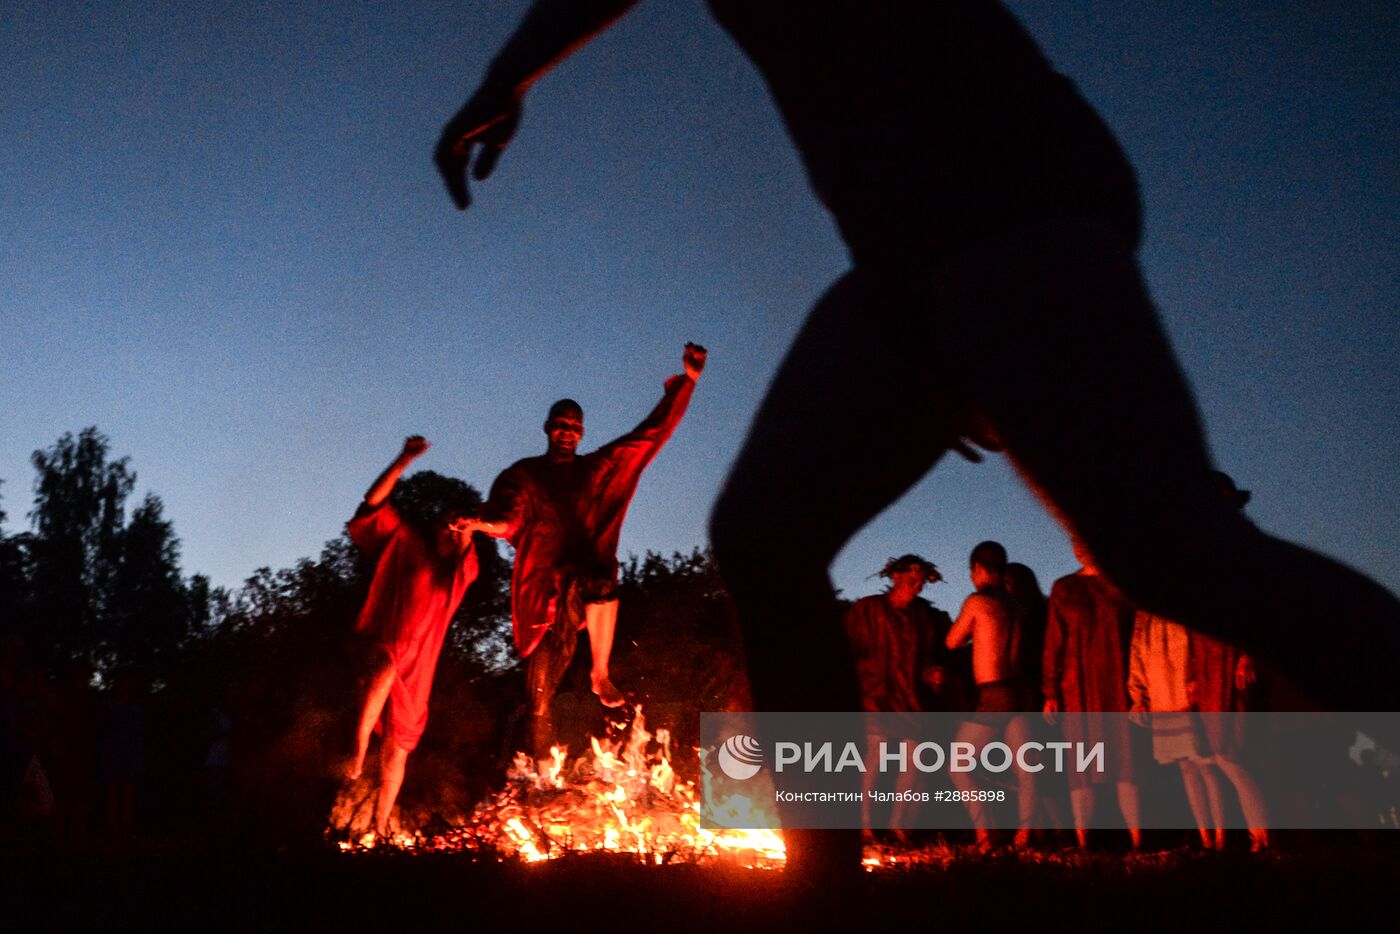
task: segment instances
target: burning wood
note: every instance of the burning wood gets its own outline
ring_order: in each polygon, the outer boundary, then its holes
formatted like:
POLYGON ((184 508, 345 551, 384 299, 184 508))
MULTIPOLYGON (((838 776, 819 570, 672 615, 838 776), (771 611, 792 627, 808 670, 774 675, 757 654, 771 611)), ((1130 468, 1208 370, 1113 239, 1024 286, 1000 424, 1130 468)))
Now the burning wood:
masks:
MULTIPOLYGON (((728 823, 776 824, 776 819, 756 811, 752 801, 740 795, 715 799, 703 751, 698 749, 701 787, 679 777, 672 766, 672 744, 669 730, 648 731, 640 707, 624 737, 614 742, 591 738, 589 753, 570 762, 565 748, 553 747, 549 758, 537 760, 523 752, 516 755, 503 789, 479 804, 469 819, 447 832, 429 835, 401 828, 385 840, 367 832, 355 842, 341 842, 341 848, 348 851, 386 845, 420 851, 473 851, 489 856, 535 862, 575 853, 625 853, 658 865, 673 862, 704 863, 723 861, 750 868, 777 868, 785 858, 783 841, 775 830, 722 830, 702 826, 703 813, 728 823)), ((353 827, 360 803, 344 795, 331 819, 332 826, 353 827)))

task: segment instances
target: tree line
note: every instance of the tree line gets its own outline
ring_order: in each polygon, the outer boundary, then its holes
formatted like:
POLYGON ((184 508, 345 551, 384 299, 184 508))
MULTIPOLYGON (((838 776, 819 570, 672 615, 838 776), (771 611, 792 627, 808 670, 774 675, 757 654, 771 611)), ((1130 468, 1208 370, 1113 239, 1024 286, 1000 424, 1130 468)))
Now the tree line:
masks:
MULTIPOLYGON (((0 511, 0 634, 6 646, 6 693, 15 695, 26 665, 34 682, 57 694, 85 684, 95 696, 108 696, 117 680, 136 685, 147 735, 141 797, 144 823, 173 830, 205 828, 215 804, 204 789, 214 743, 230 748, 226 824, 267 832, 269 843, 320 833, 359 684, 351 627, 367 592, 373 569, 342 531, 317 554, 278 571, 262 566, 237 588, 221 587, 181 566, 180 539, 158 495, 150 491, 133 504, 137 476, 127 457, 113 457, 111 441, 94 426, 33 452, 33 503, 25 530, 0 511)), ((510 641, 509 564, 492 539, 477 536, 480 573, 453 621, 435 682, 432 720, 419 752, 423 765, 400 797, 402 805, 445 814, 463 809, 493 787, 515 747, 525 691, 510 641)), ((699 550, 632 558, 622 569, 621 643, 614 664, 654 723, 659 715, 677 731, 677 740, 694 742, 699 709, 744 709, 747 696, 732 608, 710 555, 699 550)), ((422 470, 400 482, 393 501, 407 519, 426 515, 446 496, 480 504, 480 494, 461 480, 422 470)), ((588 694, 585 663, 563 685, 581 696, 574 748, 607 726, 588 694)), ((45 749, 47 729, 33 730, 30 743, 44 757, 63 763, 62 749, 45 749)), ((22 698, 25 709, 74 707, 72 697, 51 702, 22 698)))

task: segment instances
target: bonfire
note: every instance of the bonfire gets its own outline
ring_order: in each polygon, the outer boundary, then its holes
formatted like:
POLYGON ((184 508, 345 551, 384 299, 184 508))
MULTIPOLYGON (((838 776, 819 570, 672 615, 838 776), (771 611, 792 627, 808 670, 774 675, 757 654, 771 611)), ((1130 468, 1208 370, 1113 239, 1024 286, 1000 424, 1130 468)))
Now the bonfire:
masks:
MULTIPOLYGON (((715 796, 705 750, 696 749, 700 787, 678 776, 672 764, 673 748, 669 730, 648 731, 639 706, 627 732, 615 742, 591 737, 589 752, 570 760, 566 747, 553 747, 547 760, 517 752, 502 789, 481 802, 460 826, 431 835, 401 827, 384 840, 369 832, 339 845, 347 852, 386 846, 422 851, 472 851, 488 857, 536 862, 579 853, 620 853, 659 865, 675 862, 702 864, 721 862, 758 869, 781 867, 785 849, 780 835, 772 829, 733 830, 721 826, 774 827, 777 818, 756 808, 753 800, 741 795, 715 796)), ((331 819, 332 826, 348 826, 355 823, 345 809, 354 805, 342 799, 331 819)))

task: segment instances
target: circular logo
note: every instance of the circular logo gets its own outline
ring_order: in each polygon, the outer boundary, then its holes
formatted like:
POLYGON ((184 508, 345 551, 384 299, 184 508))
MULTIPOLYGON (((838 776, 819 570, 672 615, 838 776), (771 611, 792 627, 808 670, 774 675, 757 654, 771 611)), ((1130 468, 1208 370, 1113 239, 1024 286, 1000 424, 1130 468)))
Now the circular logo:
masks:
POLYGON ((723 772, 732 779, 745 780, 754 776, 761 768, 763 759, 761 745, 755 738, 745 735, 739 734, 731 737, 723 743, 718 752, 718 761, 723 772))

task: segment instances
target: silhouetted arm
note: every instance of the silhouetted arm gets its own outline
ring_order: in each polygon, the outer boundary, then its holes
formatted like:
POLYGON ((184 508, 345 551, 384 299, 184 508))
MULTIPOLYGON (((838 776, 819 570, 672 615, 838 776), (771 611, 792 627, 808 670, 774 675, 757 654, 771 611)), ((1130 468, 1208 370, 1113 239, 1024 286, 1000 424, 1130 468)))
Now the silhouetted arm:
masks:
POLYGON ((537 79, 628 11, 638 0, 536 0, 519 26, 495 58, 477 91, 445 126, 433 158, 456 206, 464 210, 471 201, 465 173, 476 146, 482 147, 471 170, 475 180, 487 179, 518 125, 523 95, 537 79))

